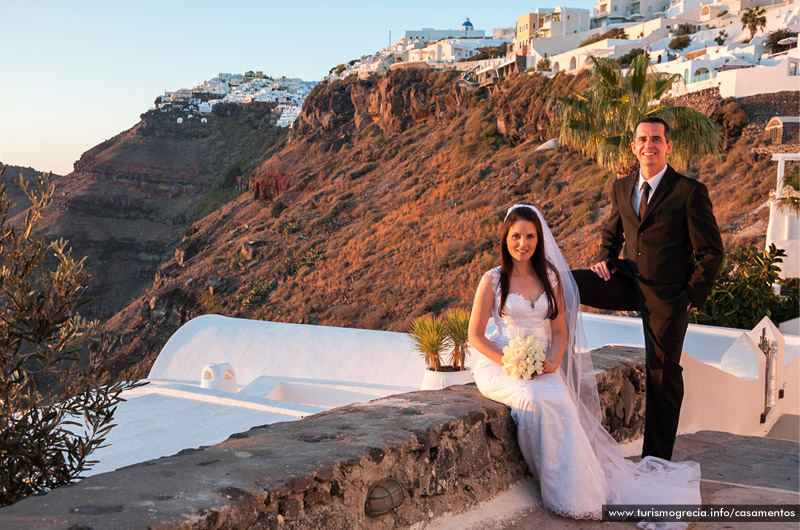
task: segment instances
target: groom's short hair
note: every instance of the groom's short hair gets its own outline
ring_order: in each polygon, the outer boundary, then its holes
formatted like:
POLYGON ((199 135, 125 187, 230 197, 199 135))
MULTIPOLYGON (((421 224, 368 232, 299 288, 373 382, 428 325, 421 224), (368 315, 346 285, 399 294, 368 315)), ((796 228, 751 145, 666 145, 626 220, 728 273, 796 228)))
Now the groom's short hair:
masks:
POLYGON ((664 134, 666 143, 671 141, 671 129, 668 123, 664 120, 660 118, 656 117, 647 117, 640 120, 636 125, 634 129, 634 137, 639 125, 643 123, 655 123, 662 124, 664 128, 664 134))

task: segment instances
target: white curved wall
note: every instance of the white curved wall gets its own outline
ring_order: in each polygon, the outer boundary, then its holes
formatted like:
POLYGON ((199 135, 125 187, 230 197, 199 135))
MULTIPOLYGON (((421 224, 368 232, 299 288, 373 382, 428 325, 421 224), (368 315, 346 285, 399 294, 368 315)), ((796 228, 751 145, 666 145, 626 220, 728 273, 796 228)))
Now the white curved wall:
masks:
POLYGON ((161 351, 147 378, 155 379, 199 382, 201 371, 205 364, 230 363, 236 371, 238 385, 244 386, 260 376, 278 376, 317 380, 327 380, 418 387, 424 371, 424 361, 413 348, 407 334, 380 331, 281 323, 231 318, 217 315, 204 315, 189 321, 176 331, 161 351))

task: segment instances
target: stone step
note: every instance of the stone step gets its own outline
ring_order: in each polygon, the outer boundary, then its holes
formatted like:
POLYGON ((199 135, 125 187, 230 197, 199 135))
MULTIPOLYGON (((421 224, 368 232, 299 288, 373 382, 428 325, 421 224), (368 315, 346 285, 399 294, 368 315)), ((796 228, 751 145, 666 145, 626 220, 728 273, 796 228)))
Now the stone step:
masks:
MULTIPOLYGON (((576 520, 557 515, 543 508, 538 486, 534 479, 526 479, 468 512, 439 517, 426 526, 420 527, 426 530, 529 530, 536 529, 559 530, 589 529, 606 530, 631 530, 636 527, 630 523, 576 520)), ((767 489, 723 484, 702 480, 701 485, 701 493, 704 504, 758 504, 763 505, 798 504, 798 496, 793 493, 767 489)), ((691 523, 688 530, 797 530, 797 523, 757 523, 706 522, 702 523, 691 523)))
POLYGON ((800 492, 800 443, 796 441, 763 437, 745 436, 713 431, 700 431, 696 433, 678 436, 673 457, 674 461, 691 460, 701 463, 702 479, 737 485, 776 489, 791 492, 800 492))

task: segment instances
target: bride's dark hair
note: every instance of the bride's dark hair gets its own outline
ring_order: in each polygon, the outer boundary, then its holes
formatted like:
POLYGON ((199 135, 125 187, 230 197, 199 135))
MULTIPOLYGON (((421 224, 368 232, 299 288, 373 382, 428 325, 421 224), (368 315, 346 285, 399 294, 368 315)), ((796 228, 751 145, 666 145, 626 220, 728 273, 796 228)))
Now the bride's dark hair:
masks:
POLYGON ((515 208, 508 214, 501 227, 501 270, 500 277, 501 297, 499 309, 499 314, 503 314, 506 301, 509 291, 509 277, 513 269, 514 262, 507 246, 507 237, 511 227, 517 220, 524 220, 532 222, 535 226, 538 238, 536 248, 530 260, 534 271, 542 283, 548 302, 548 312, 545 318, 554 319, 558 316, 559 311, 555 296, 554 286, 550 282, 548 271, 552 271, 557 279, 558 272, 555 266, 545 258, 543 230, 538 216, 534 210, 528 207, 521 206, 515 208))

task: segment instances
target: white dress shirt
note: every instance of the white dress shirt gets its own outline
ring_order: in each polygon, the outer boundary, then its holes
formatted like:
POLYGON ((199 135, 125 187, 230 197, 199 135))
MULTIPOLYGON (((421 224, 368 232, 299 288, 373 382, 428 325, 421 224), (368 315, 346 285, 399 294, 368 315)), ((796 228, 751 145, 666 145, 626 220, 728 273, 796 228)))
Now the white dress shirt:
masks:
POLYGON ((645 179, 640 170, 638 181, 631 197, 631 201, 634 211, 635 212, 639 212, 639 208, 643 193, 643 185, 646 181, 651 189, 648 199, 648 204, 653 197, 656 189, 665 173, 668 167, 666 164, 661 171, 649 179, 645 179))

